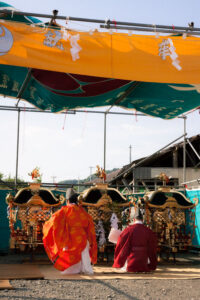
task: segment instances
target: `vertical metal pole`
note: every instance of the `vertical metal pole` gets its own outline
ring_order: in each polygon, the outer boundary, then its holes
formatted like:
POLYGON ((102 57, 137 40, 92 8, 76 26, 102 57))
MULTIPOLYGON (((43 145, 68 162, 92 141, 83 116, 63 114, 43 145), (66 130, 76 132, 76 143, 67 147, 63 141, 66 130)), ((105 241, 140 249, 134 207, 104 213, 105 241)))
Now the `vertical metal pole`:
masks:
POLYGON ((187 181, 186 180, 186 134, 187 136, 186 129, 186 121, 187 117, 185 115, 184 117, 184 135, 183 150, 183 182, 187 181))
POLYGON ((15 189, 17 186, 18 170, 18 165, 19 149, 19 139, 20 123, 20 108, 18 108, 18 118, 17 133, 17 143, 16 158, 16 168, 15 183, 15 189))
POLYGON ((132 146, 130 144, 129 149, 130 149, 129 156, 129 161, 131 164, 132 158, 131 156, 132 152, 131 154, 132 150, 132 146))
POLYGON ((107 118, 107 113, 104 113, 104 158, 103 167, 106 172, 106 132, 107 118))
POLYGON ((88 168, 90 168, 90 183, 92 179, 92 177, 91 179, 92 175, 92 171, 93 167, 92 166, 88 168))

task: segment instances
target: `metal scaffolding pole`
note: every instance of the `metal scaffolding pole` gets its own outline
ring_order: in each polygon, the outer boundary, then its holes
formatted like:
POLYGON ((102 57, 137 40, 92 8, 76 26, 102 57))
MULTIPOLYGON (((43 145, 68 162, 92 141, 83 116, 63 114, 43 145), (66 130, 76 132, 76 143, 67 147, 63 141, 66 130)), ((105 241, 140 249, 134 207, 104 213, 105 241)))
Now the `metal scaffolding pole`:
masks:
POLYGON ((187 139, 187 141, 190 146, 200 161, 200 156, 195 149, 191 143, 189 139, 187 139))
POLYGON ((58 11, 54 10, 52 15, 48 14, 35 13, 31 12, 18 11, 14 10, 2 9, 1 12, 2 15, 6 14, 9 15, 19 15, 46 18, 53 20, 57 20, 85 22, 101 24, 104 24, 99 27, 103 27, 108 29, 112 28, 116 29, 137 30, 144 31, 159 32, 159 30, 166 30, 163 32, 168 33, 189 33, 196 34, 200 35, 200 28, 194 27, 194 23, 192 22, 190 23, 188 27, 169 25, 149 24, 141 23, 125 22, 106 19, 107 20, 97 19, 81 18, 77 17, 63 16, 58 15, 58 11))
POLYGON ((184 116, 184 134, 183 149, 183 182, 187 181, 186 180, 186 135, 187 137, 186 128, 186 122, 187 118, 188 117, 184 116))
MULTIPOLYGON (((17 137, 17 141, 16 162, 16 171, 15 182, 15 186, 17 185, 18 171, 19 151, 19 141, 20 121, 20 113, 22 110, 27 112, 49 113, 54 113, 49 110, 43 111, 35 108, 31 108, 27 107, 25 111, 23 107, 15 106, 0 106, 0 110, 12 111, 16 111, 18 112, 18 116, 17 137)), ((133 114, 132 113, 114 112, 110 112, 111 106, 108 110, 104 111, 98 111, 72 110, 67 111, 67 114, 86 113, 91 113, 104 114, 104 148, 103 167, 105 171, 106 169, 106 150, 107 142, 106 138, 107 134, 107 116, 108 114, 119 115, 126 115, 133 116, 133 114)), ((27 84, 27 82, 31 74, 31 70, 30 69, 25 80, 27 84)), ((137 113, 138 116, 142 116, 147 117, 149 116, 142 113, 137 113)), ((183 118, 185 123, 186 116, 180 116, 177 118, 183 118)), ((171 143, 169 145, 171 144, 181 138, 177 139, 171 143)), ((21 94, 21 91, 19 95, 20 97, 23 92, 23 89, 21 94)), ((66 112, 61 112, 61 114, 66 114, 66 112)), ((134 88, 134 86, 130 89, 134 88)), ((166 148, 168 145, 167 146, 163 147, 166 148)), ((182 137, 185 135, 181 136, 182 137)))
POLYGON ((160 28, 155 26, 155 27, 153 30, 152 27, 143 27, 125 26, 111 25, 107 25, 103 24, 105 25, 100 25, 100 28, 109 29, 120 30, 124 30, 145 32, 149 32, 169 34, 182 34, 195 35, 199 36, 200 34, 200 32, 199 31, 195 31, 188 29, 184 30, 186 29, 181 30, 177 29, 160 29, 160 28))
POLYGON ((20 109, 18 109, 18 116, 17 131, 17 140, 16 155, 16 168, 15 183, 15 189, 17 185, 18 173, 18 169, 19 153, 19 139, 20 123, 20 109))
POLYGON ((103 167, 106 172, 106 141, 107 127, 107 112, 105 112, 104 115, 104 152, 103 167))
MULTIPOLYGON (((27 107, 25 108, 21 106, 0 106, 0 110, 11 111, 18 111, 18 107, 19 108, 23 111, 27 112, 46 113, 56 114, 55 113, 50 110, 40 110, 36 108, 31 107, 27 107)), ((60 114, 69 114, 84 113, 101 114, 105 114, 105 113, 105 111, 89 110, 73 109, 75 110, 67 110, 67 112, 57 112, 60 114)), ((112 108, 109 108, 106 112, 107 114, 116 115, 120 115, 133 116, 133 113, 125 112, 111 112, 110 110, 112 108)), ((149 117, 148 115, 138 112, 137 111, 137 116, 148 117, 149 117)))

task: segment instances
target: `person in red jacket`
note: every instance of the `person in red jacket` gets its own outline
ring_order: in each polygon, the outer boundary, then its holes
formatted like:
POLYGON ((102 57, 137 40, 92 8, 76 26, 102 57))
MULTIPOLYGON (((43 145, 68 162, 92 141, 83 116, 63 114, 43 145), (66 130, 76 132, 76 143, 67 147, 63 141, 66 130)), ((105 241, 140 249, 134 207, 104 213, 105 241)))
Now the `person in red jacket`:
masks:
POLYGON ((123 230, 118 239, 114 255, 114 261, 113 268, 120 268, 124 267, 127 272, 149 272, 155 270, 157 266, 157 252, 156 254, 157 246, 157 240, 156 236, 151 229, 150 229, 143 224, 143 218, 139 209, 135 215, 134 220, 134 224, 129 226, 124 230, 123 230))

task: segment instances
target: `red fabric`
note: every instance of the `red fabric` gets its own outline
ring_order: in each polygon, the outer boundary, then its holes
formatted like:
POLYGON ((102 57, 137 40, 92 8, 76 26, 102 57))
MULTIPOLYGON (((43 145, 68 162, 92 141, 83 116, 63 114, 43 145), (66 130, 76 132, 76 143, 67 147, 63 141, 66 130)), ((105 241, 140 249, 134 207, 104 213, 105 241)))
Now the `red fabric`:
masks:
POLYGON ((84 97, 82 98, 93 96, 98 96, 114 90, 118 88, 122 87, 131 82, 127 80, 114 79, 98 77, 82 75, 78 74, 72 74, 36 69, 32 69, 32 76, 49 90, 53 93, 63 96, 78 97, 84 97))
POLYGON ((157 239, 155 234, 148 228, 142 224, 134 224, 126 228, 121 234, 118 240, 115 251, 113 267, 118 268, 123 267, 127 259, 127 272, 148 272, 156 269, 157 263, 157 257, 156 253, 157 245, 157 239), (150 262, 148 264, 148 257, 150 262))
POLYGON ((97 259, 97 245, 96 240, 95 229, 93 221, 91 217, 83 208, 76 205, 72 205, 63 206, 60 210, 53 214, 51 218, 44 224, 43 229, 43 241, 44 247, 48 256, 53 263, 55 268, 62 271, 73 265, 77 263, 81 260, 81 253, 85 248, 88 239, 90 246, 90 255, 92 263, 96 263, 97 259))

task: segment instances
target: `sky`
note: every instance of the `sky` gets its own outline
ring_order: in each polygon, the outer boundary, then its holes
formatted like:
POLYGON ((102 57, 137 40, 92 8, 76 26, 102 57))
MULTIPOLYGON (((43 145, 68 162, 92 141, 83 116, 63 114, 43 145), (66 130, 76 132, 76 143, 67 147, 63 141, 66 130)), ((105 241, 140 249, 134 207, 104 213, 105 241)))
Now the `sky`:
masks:
MULTIPOLYGON (((26 181, 30 181, 28 174, 37 166, 42 174, 42 182, 57 182, 68 179, 83 179, 96 171, 96 165, 103 167, 104 153, 104 114, 79 113, 63 115, 59 114, 27 113, 25 109, 20 115, 20 140, 18 170, 18 177, 26 181)), ((172 1, 142 0, 138 1, 128 0, 103 0, 99 1, 91 0, 75 0, 71 1, 61 0, 56 1, 36 0, 32 1, 18 0, 11 0, 7 2, 22 11, 51 14, 54 9, 58 10, 60 15, 75 17, 82 17, 154 24, 186 26, 193 20, 195 27, 200 27, 200 1, 194 0, 190 1, 180 0, 172 1)), ((134 160, 149 155, 163 147, 182 135, 184 128, 183 119, 164 120, 147 116, 138 116, 133 112, 132 116, 108 115, 107 124, 106 169, 119 168, 129 163, 130 155, 130 144, 132 147, 131 158, 134 160)), ((17 112, 0 111, 0 130, 1 144, 0 171, 6 177, 10 176, 14 177, 16 170, 17 117, 17 112)), ((189 137, 200 133, 200 113, 196 111, 187 115, 186 128, 189 137)), ((0 97, 0 105, 15 105, 15 99, 0 97)), ((81 25, 76 22, 69 26, 81 26, 82 30, 89 30, 93 25, 85 23, 81 25)), ((28 104, 20 100, 20 105, 26 108, 28 104)), ((113 108, 112 111, 125 112, 123 109, 113 108)))

